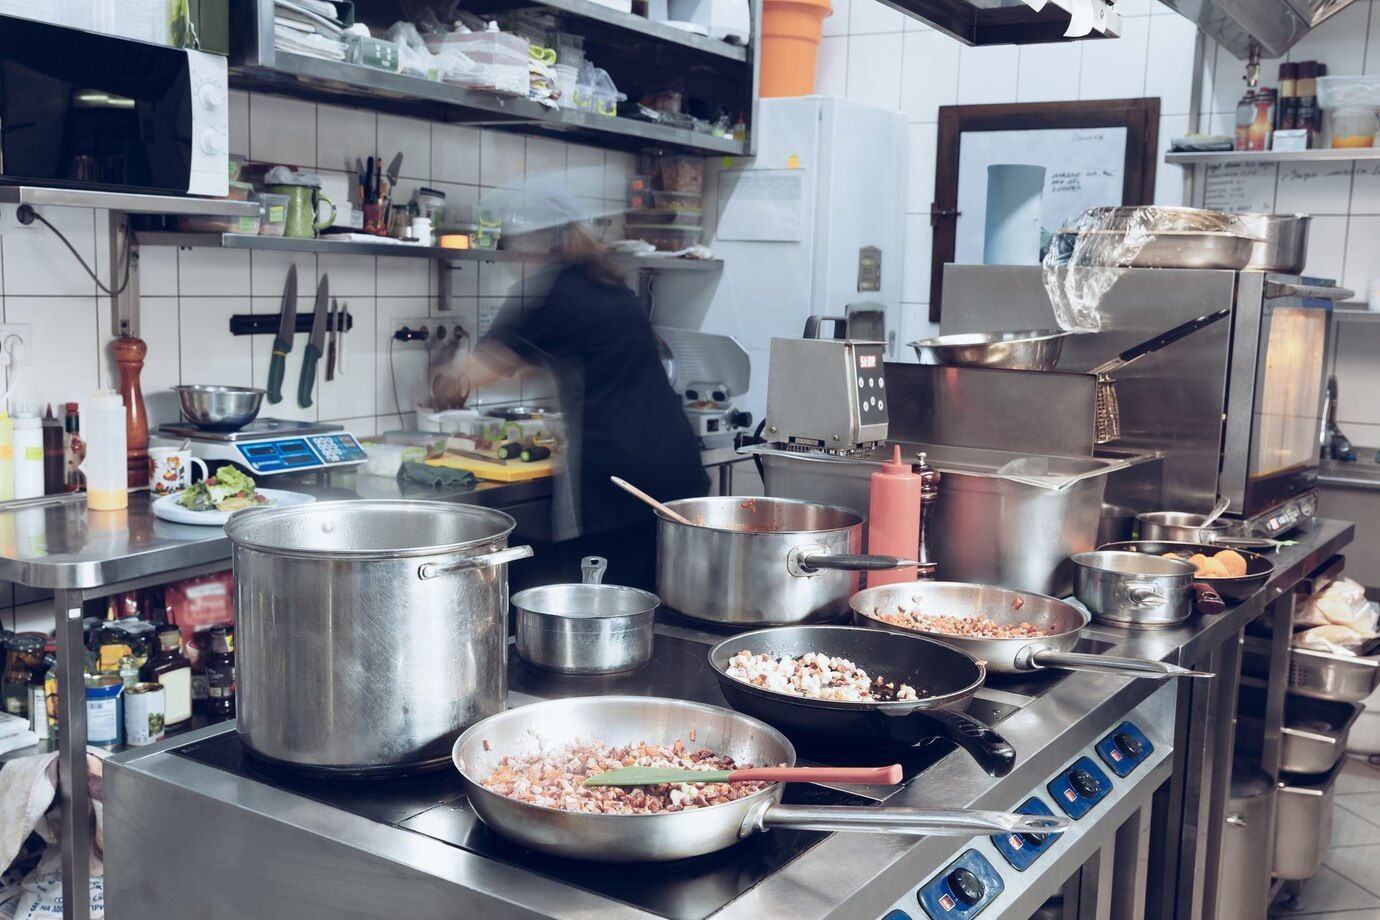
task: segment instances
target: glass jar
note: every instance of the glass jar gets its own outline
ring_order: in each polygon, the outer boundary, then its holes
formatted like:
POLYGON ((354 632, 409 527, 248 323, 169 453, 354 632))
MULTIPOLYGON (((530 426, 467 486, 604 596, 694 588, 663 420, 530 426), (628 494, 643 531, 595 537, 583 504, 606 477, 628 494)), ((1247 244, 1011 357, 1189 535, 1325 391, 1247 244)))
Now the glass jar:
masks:
POLYGON ((156 633, 159 646, 141 669, 141 679, 145 682, 162 684, 165 690, 165 725, 170 732, 189 726, 192 714, 192 665, 182 649, 182 635, 179 627, 171 624, 157 626, 156 633))
POLYGON ((44 673, 43 652, 46 637, 40 634, 22 633, 10 638, 6 643, 5 667, 0 685, 0 706, 7 714, 28 718, 31 694, 33 685, 42 685, 44 673))
POLYGON ((229 627, 217 626, 210 631, 210 651, 205 663, 207 686, 206 711, 213 718, 232 718, 235 713, 235 676, 234 633, 229 627))

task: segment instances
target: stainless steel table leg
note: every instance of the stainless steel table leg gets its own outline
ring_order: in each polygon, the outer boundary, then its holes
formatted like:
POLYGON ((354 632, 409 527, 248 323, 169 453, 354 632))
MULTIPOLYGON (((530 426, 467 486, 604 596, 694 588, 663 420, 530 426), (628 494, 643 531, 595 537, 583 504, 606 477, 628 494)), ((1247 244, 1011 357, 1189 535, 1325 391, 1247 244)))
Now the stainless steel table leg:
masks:
POLYGON ((1147 888, 1152 805, 1148 802, 1117 829, 1112 884, 1112 901, 1111 916, 1119 920, 1143 920, 1146 916, 1146 894, 1147 888))
POLYGON ((87 731, 85 698, 82 596, 80 592, 58 590, 54 597, 57 613, 59 798, 61 806, 63 920, 89 920, 89 858, 91 835, 86 747, 87 731))
POLYGON ((733 464, 729 463, 725 463, 718 466, 718 495, 723 496, 732 495, 732 476, 733 464))
POLYGON ((1225 826, 1226 807, 1229 796, 1231 767, 1234 755, 1236 718, 1243 636, 1239 632, 1235 638, 1224 643, 1214 655, 1215 665, 1212 669, 1216 675, 1212 680, 1215 700, 1209 737, 1212 761, 1211 773, 1204 775, 1209 784, 1206 809, 1202 812, 1206 826, 1205 871, 1200 916, 1210 918, 1216 916, 1217 878, 1220 861, 1222 832, 1225 826))

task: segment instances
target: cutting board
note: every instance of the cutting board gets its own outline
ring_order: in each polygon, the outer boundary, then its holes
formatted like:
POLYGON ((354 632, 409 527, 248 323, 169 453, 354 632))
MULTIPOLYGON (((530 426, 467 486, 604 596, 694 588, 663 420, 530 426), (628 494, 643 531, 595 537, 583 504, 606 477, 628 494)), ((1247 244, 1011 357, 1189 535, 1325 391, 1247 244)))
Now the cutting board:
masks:
POLYGON ((429 465, 466 470, 475 474, 478 479, 511 483, 535 480, 551 476, 553 468, 550 458, 529 463, 505 463, 449 454, 425 461, 429 465))

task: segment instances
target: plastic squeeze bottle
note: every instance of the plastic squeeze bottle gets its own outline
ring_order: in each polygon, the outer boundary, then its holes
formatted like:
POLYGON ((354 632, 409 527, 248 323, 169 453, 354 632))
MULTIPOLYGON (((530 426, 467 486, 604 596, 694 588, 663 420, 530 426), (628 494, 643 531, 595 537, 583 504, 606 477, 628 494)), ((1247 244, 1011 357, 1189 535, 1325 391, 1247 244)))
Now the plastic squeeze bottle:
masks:
POLYGON ((40 497, 44 494, 44 458, 41 421, 36 415, 23 412, 13 418, 13 430, 14 498, 21 499, 40 497))
POLYGON ((0 411, 0 501, 14 500, 15 494, 14 461, 14 440, 13 423, 7 411, 0 411))
POLYGON ((118 391, 106 389, 91 394, 82 410, 86 456, 81 468, 85 476, 89 509, 102 511, 126 509, 128 505, 128 493, 126 417, 123 400, 118 391))
MULTIPOLYGON (((893 458, 871 475, 868 532, 868 554, 887 555, 918 561, 922 494, 922 477, 913 471, 911 464, 902 460, 901 449, 898 444, 894 449, 893 458)), ((915 566, 891 570, 868 572, 867 586, 915 582, 918 574, 915 566)))

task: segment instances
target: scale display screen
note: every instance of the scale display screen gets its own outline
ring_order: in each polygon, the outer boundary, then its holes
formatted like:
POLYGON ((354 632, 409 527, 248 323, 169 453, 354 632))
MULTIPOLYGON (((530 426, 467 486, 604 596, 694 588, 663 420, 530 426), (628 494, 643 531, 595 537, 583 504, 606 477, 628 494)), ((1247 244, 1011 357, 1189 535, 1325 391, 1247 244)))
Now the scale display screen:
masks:
POLYGON ((357 462, 365 459, 365 453, 353 436, 346 434, 325 434, 298 438, 258 441, 236 445, 246 465, 257 473, 272 473, 357 462))

